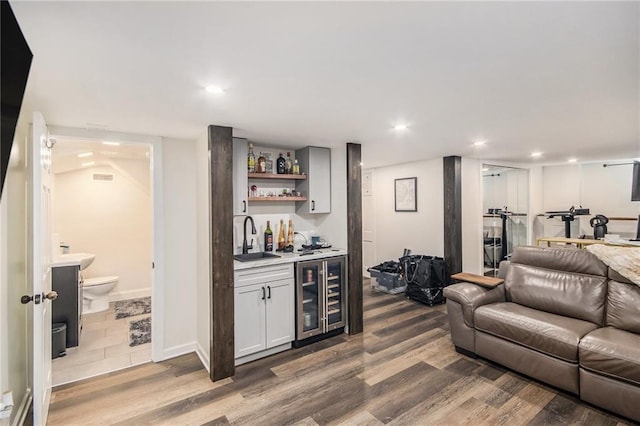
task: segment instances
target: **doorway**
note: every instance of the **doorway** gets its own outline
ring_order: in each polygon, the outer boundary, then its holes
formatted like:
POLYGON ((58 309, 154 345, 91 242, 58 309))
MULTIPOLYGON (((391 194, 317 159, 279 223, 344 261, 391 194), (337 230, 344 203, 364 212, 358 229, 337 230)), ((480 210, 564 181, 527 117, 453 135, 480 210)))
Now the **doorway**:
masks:
POLYGON ((500 261, 509 259, 514 247, 527 244, 528 222, 528 170, 511 167, 488 164, 482 165, 483 222, 483 242, 484 274, 488 276, 497 276, 500 261))
POLYGON ((152 327, 154 312, 152 308, 154 282, 153 259, 154 248, 153 205, 152 146, 147 143, 121 142, 64 136, 57 134, 52 152, 53 185, 51 222, 52 228, 52 287, 61 294, 52 308, 53 322, 66 327, 66 350, 52 361, 52 382, 54 386, 152 361, 152 327), (88 253, 95 258, 79 272, 80 291, 74 295, 75 306, 69 303, 71 291, 61 292, 65 287, 66 253, 88 253), (70 305, 75 308, 79 319, 68 321, 73 313, 67 311, 70 305))

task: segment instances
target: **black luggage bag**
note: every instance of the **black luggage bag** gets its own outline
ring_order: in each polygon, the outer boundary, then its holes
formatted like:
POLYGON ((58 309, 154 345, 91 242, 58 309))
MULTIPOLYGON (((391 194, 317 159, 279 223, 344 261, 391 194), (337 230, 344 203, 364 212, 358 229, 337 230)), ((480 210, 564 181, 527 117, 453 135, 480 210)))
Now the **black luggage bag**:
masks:
POLYGON ((443 293, 443 289, 450 284, 450 278, 447 265, 443 258, 434 256, 414 255, 410 255, 400 259, 403 268, 406 285, 405 294, 408 298, 430 306, 446 302, 443 293))

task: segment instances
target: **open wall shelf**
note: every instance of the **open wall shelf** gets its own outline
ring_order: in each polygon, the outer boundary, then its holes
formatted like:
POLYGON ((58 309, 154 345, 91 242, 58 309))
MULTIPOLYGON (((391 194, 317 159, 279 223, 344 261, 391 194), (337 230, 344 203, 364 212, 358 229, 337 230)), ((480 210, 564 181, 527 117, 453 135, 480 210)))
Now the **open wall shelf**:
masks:
POLYGON ((284 174, 277 174, 255 173, 248 173, 248 178, 255 179, 285 179, 304 180, 308 179, 306 175, 284 174))

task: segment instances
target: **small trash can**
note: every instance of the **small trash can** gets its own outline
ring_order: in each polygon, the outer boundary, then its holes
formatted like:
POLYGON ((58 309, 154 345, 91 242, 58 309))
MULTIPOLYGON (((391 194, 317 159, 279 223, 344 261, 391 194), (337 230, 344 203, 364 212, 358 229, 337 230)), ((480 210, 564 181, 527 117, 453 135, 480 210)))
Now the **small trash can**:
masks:
POLYGON ((52 354, 52 359, 58 358, 66 355, 66 329, 67 327, 65 323, 52 323, 52 338, 51 342, 52 354))

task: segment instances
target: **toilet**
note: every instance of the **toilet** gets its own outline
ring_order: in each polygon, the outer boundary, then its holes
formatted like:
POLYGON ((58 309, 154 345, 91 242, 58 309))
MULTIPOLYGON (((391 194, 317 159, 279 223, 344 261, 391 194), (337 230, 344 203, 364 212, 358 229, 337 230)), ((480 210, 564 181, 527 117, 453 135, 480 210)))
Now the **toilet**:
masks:
POLYGON ((83 286, 83 314, 89 314, 103 311, 109 309, 109 301, 108 294, 117 284, 119 280, 119 276, 104 276, 102 277, 97 277, 84 279, 83 286))

